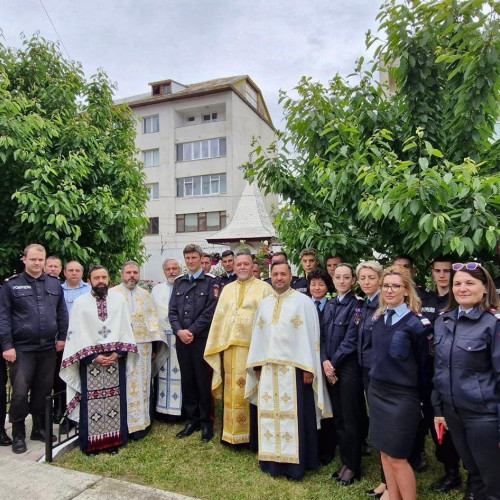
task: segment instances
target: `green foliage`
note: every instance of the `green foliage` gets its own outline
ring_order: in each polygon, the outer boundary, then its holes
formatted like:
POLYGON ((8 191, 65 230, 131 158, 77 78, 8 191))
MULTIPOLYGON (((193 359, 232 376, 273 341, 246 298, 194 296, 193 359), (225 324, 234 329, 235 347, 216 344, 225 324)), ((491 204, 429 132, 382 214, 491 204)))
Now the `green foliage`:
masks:
POLYGON ((412 0, 389 0, 383 4, 378 17, 384 40, 367 33, 367 49, 375 46, 375 60, 367 66, 362 58, 347 81, 337 75, 326 85, 302 78, 293 96, 280 92, 287 127, 267 150, 256 144, 252 161, 244 167, 247 178, 257 181, 262 188, 282 196, 284 205, 276 220, 279 235, 296 263, 301 249, 307 246, 315 247, 325 256, 339 254, 351 261, 371 256, 373 251, 390 256, 408 252, 421 264, 443 253, 453 253, 462 258, 478 257, 485 261, 492 260, 500 233, 498 226, 500 207, 499 141, 494 139, 496 123, 499 117, 500 65, 500 2, 445 0, 434 1, 412 0), (384 67, 390 68, 390 85, 379 83, 376 78, 384 67))
POLYGON ((135 121, 127 106, 113 106, 113 86, 102 69, 87 82, 80 65, 64 59, 56 45, 39 37, 24 40, 22 50, 12 50, 0 44, 0 167, 1 171, 0 198, 3 216, 0 220, 0 277, 20 269, 19 252, 30 242, 42 243, 50 254, 59 254, 64 260, 77 259, 87 266, 94 262, 109 266, 111 273, 116 272, 125 259, 143 260, 142 239, 147 222, 143 215, 147 197, 141 165, 135 158, 135 121))

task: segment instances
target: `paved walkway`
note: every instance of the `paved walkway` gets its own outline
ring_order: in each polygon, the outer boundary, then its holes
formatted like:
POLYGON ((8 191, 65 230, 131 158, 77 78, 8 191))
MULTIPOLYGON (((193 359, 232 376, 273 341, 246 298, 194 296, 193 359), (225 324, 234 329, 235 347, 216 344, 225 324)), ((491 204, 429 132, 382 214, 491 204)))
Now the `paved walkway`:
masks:
POLYGON ((126 482, 61 468, 52 465, 39 463, 20 458, 11 454, 11 456, 0 455, 0 498, 11 500, 25 500, 29 499, 44 500, 173 500, 195 500, 188 497, 126 482))
MULTIPOLYGON (((23 454, 14 454, 10 447, 0 447, 0 499, 17 500, 133 500, 195 500, 188 497, 131 483, 102 477, 62 468, 38 461, 45 455, 45 446, 42 442, 30 440, 31 426, 31 417, 26 419, 26 442, 28 450, 23 454)), ((6 421, 7 434, 11 436, 11 425, 6 421)), ((53 428, 57 432, 57 425, 53 428)))

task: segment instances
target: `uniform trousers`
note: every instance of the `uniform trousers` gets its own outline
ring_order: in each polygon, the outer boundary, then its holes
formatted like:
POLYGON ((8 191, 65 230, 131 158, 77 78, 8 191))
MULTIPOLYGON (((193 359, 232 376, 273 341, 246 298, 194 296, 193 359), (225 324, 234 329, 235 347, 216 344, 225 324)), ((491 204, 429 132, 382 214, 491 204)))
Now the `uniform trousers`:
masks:
POLYGON ((47 350, 39 351, 29 351, 25 352, 16 350, 16 361, 10 365, 10 376, 12 388, 12 392, 11 403, 9 413, 9 419, 11 423, 23 422, 30 412, 34 416, 44 417, 45 413, 45 404, 47 396, 51 395, 53 384, 56 354, 55 348, 47 350))
POLYGON ((204 427, 213 425, 212 410, 213 403, 211 388, 212 373, 210 365, 203 358, 207 337, 198 338, 195 335, 193 340, 190 344, 186 344, 178 338, 176 344, 176 348, 178 360, 181 372, 181 385, 183 400, 183 408, 185 413, 187 424, 191 424, 200 425, 204 427))
POLYGON ((0 430, 5 428, 6 413, 7 393, 7 387, 6 389, 8 379, 7 372, 6 361, 0 355, 0 430))
POLYGON ((357 475, 360 475, 361 463, 362 421, 361 422, 363 400, 362 395, 362 377, 356 354, 347 357, 340 368, 335 371, 339 381, 334 385, 327 384, 332 405, 335 430, 342 463, 357 475))
POLYGON ((443 407, 443 413, 457 451, 469 475, 468 488, 475 493, 488 500, 500 500, 500 454, 498 430, 498 414, 483 414, 455 408, 445 403, 443 407))

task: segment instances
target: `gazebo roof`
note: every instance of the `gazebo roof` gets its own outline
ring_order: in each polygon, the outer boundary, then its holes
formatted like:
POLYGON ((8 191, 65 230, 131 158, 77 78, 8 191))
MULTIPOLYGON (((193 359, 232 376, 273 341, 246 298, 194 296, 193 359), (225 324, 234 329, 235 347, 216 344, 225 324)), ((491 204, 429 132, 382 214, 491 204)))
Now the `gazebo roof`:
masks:
POLYGON ((247 182, 232 218, 227 226, 207 239, 208 243, 228 243, 242 240, 249 241, 253 241, 276 240, 276 232, 271 222, 270 217, 266 209, 260 192, 256 184, 250 184, 247 182))

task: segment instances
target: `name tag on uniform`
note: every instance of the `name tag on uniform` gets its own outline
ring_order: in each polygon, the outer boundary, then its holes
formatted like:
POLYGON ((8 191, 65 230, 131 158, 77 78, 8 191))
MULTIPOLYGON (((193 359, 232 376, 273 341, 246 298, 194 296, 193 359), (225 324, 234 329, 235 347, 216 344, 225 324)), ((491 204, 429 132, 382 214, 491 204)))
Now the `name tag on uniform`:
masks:
POLYGON ((29 285, 15 285, 17 286, 13 286, 12 289, 27 289, 31 290, 31 286, 29 285))

